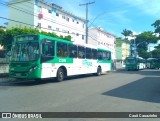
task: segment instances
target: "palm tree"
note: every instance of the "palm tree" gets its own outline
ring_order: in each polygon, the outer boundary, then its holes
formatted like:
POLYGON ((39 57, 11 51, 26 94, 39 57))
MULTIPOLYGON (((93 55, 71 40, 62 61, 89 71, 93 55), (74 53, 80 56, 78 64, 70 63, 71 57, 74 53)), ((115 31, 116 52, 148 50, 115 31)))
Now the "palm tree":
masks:
POLYGON ((134 33, 130 30, 124 29, 122 33, 121 34, 125 36, 125 40, 127 36, 130 36, 134 33))

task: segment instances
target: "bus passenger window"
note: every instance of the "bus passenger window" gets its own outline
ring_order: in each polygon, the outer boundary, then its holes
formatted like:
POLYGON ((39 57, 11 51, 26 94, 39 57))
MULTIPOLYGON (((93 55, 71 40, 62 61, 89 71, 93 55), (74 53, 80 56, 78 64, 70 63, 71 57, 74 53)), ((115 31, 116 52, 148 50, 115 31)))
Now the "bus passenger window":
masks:
POLYGON ((77 58, 77 46, 75 45, 69 44, 68 47, 68 51, 70 59, 71 58, 77 58))
POLYGON ((78 46, 78 58, 80 58, 84 59, 85 57, 85 48, 81 46, 78 46))
POLYGON ((60 57, 67 57, 68 56, 68 52, 67 49, 68 51, 67 47, 68 48, 66 43, 58 42, 57 43, 57 56, 60 57))
POLYGON ((42 46, 42 55, 45 56, 54 56, 54 47, 53 43, 43 43, 42 46))

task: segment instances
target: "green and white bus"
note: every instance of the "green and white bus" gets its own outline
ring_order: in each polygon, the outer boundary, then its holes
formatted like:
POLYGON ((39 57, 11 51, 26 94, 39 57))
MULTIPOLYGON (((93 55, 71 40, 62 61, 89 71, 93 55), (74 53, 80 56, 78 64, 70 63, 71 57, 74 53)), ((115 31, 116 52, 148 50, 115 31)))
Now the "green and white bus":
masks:
POLYGON ((125 60, 125 69, 128 70, 134 70, 145 69, 146 67, 146 63, 145 59, 144 59, 140 57, 127 57, 125 60))
POLYGON ((159 69, 160 67, 160 59, 154 58, 149 58, 145 61, 147 61, 146 64, 146 68, 151 69, 157 69, 155 68, 159 69))
POLYGON ((26 34, 24 35, 16 36, 14 42, 12 46, 11 55, 9 66, 9 76, 12 78, 19 78, 40 80, 42 79, 56 77, 57 81, 61 81, 65 79, 66 77, 75 75, 88 74, 95 74, 99 76, 100 75, 104 72, 112 70, 111 69, 111 62, 112 64, 111 55, 111 51, 92 46, 87 44, 81 45, 76 44, 73 42, 61 39, 43 35, 39 34, 26 34))

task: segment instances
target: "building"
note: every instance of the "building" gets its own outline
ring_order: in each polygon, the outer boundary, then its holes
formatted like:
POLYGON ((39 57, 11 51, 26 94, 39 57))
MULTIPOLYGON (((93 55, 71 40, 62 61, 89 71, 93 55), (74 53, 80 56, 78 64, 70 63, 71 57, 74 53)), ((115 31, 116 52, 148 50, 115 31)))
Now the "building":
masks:
POLYGON ((8 2, 9 8, 9 19, 12 20, 8 22, 8 28, 17 27, 27 27, 36 28, 40 30, 40 31, 44 31, 48 32, 55 33, 58 35, 66 36, 70 35, 72 38, 71 40, 75 42, 81 43, 85 43, 85 20, 66 11, 62 9, 63 8, 53 3, 48 3, 43 0, 25 0, 27 1, 21 0, 13 0, 12 2, 8 2))
POLYGON ((130 56, 130 44, 129 40, 124 40, 120 38, 117 38, 116 41, 116 56, 117 64, 119 64, 119 67, 122 66, 120 67, 124 66, 124 61, 126 57, 130 56))
POLYGON ((102 48, 110 50, 112 54, 112 59, 116 59, 116 39, 115 35, 111 34, 112 33, 107 32, 101 28, 89 28, 88 35, 88 44, 90 44, 101 47, 102 48))
MULTIPOLYGON (((0 26, 0 29, 4 30, 5 32, 7 28, 4 26, 0 26)), ((3 46, 0 45, 0 50, 3 50, 4 49, 3 46)))
POLYGON ((122 45, 122 60, 125 60, 127 56, 128 58, 130 55, 130 44, 129 40, 123 40, 122 45))

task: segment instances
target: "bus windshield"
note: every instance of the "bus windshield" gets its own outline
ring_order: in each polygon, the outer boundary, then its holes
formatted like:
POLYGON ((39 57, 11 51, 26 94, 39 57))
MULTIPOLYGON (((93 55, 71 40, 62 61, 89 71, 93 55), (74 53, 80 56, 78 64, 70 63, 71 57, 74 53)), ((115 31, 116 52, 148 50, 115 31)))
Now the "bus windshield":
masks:
POLYGON ((136 60, 134 59, 126 59, 126 64, 136 64, 136 60))
POLYGON ((12 48, 11 62, 12 61, 33 61, 38 59, 39 55, 39 46, 38 42, 24 42, 26 41, 22 42, 24 43, 16 42, 12 48))

